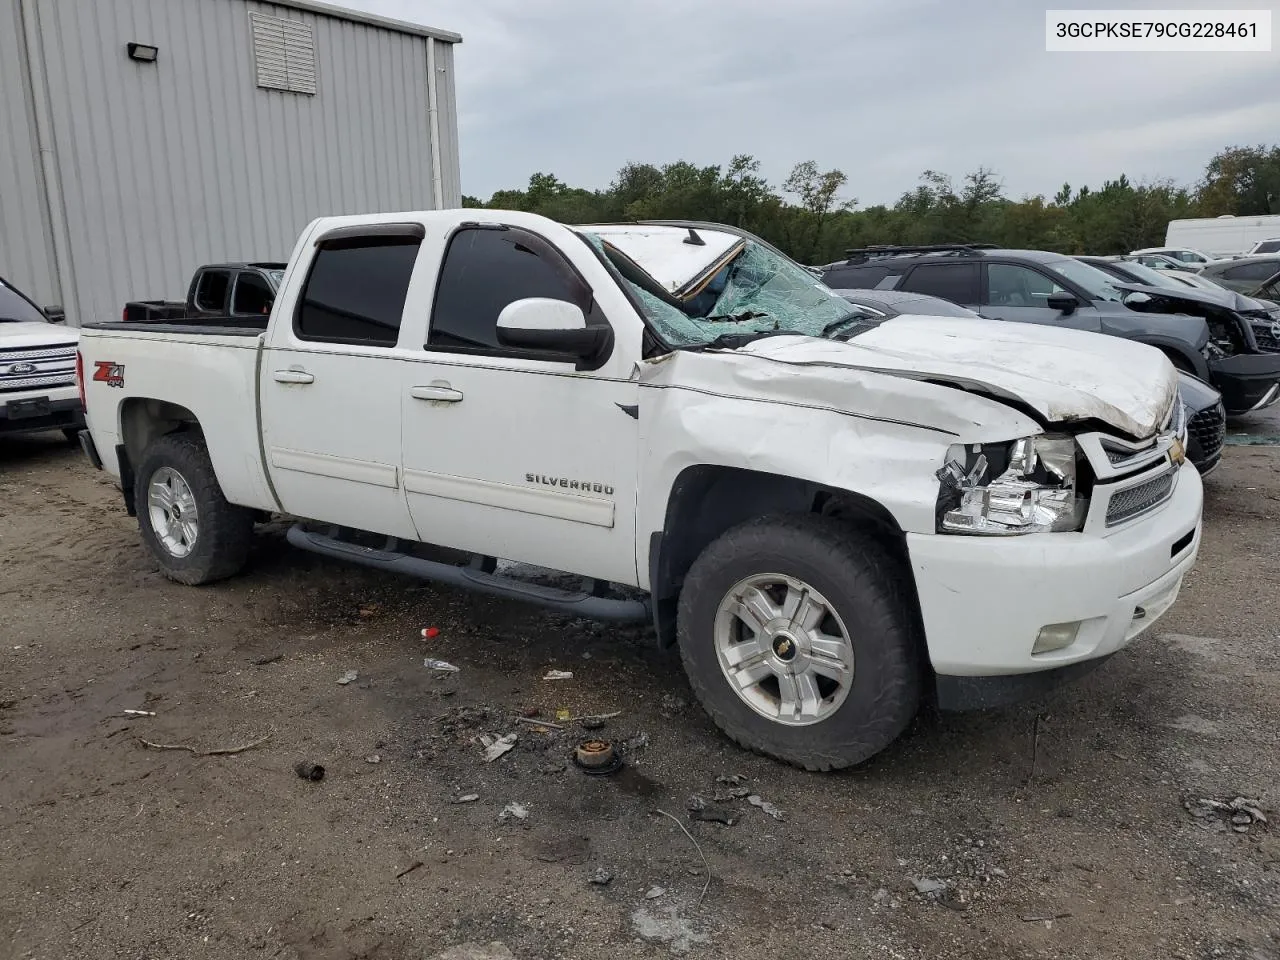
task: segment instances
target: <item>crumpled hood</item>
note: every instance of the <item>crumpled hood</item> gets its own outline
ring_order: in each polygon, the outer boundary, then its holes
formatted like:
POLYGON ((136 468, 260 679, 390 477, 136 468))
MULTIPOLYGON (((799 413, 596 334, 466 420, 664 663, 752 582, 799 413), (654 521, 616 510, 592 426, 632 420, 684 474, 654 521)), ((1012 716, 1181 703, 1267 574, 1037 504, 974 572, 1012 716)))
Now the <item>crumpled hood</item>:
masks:
POLYGON ((1096 419, 1137 440, 1152 436, 1164 422, 1179 389, 1176 369, 1159 350, 1143 344, 1087 332, 975 318, 899 316, 846 342, 787 336, 768 337, 750 343, 736 352, 784 363, 877 371, 922 380, 938 380, 1019 401, 1032 409, 1050 424, 1096 419))
POLYGON ((15 348, 27 348, 43 346, 75 346, 79 340, 78 330, 43 322, 10 322, 0 322, 0 351, 15 348))

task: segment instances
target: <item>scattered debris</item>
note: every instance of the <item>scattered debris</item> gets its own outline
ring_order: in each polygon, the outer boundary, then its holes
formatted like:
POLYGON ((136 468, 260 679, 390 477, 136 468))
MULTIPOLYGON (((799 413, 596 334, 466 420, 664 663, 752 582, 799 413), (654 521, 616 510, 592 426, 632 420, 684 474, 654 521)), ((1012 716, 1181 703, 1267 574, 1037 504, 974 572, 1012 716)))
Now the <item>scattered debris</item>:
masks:
POLYGON ((499 819, 504 821, 510 819, 522 821, 526 820, 529 815, 529 811, 527 807, 517 802, 512 802, 507 804, 499 815, 499 819))
POLYGON ((276 654, 260 657, 251 661, 253 665, 260 666, 264 666, 281 661, 284 657, 284 653, 276 653, 276 654))
POLYGON ((884 887, 879 887, 872 896, 873 902, 882 905, 890 903, 892 899, 892 895, 888 889, 884 887))
POLYGON ((700 905, 709 888, 711 877, 711 870, 705 854, 697 841, 680 820, 673 815, 661 809, 655 809, 655 812, 671 820, 688 838, 694 846, 702 860, 706 873, 706 877, 703 888, 696 904, 700 905))
POLYGON ((599 867, 588 876, 587 882, 592 885, 605 886, 609 885, 613 879, 613 874, 603 867, 599 867))
POLYGON ((380 764, 382 759, 380 755, 375 753, 375 754, 368 755, 364 758, 366 763, 373 764, 380 764))
POLYGON ((539 716, 541 712, 539 707, 536 706, 524 707, 520 712, 520 716, 524 718, 535 718, 539 716))
POLYGON ((550 681, 573 679, 573 671, 553 670, 548 671, 542 679, 550 681))
POLYGON ((597 739, 589 739, 578 744, 574 751, 573 762, 585 773, 592 775, 606 775, 617 771, 624 763, 610 741, 597 739))
POLYGON ((122 714, 133 716, 138 716, 153 717, 157 715, 155 711, 128 709, 124 709, 122 714))
POLYGON ((654 885, 645 894, 645 899, 652 900, 660 898, 667 892, 665 887, 654 885))
POLYGON ((517 741, 517 735, 513 732, 498 738, 493 738, 486 735, 480 737, 480 741, 485 748, 484 758, 486 762, 492 762, 513 749, 517 741))
POLYGON ((947 889, 946 883, 937 879, 921 877, 911 877, 910 879, 917 893, 923 896, 938 900, 947 889))
POLYGON ((735 774, 733 775, 724 775, 716 777, 716 782, 722 785, 740 787, 748 782, 748 778, 741 775, 735 774))
POLYGON ((433 627, 424 628, 421 632, 422 638, 427 640, 434 639, 439 636, 440 632, 437 627, 431 626, 433 627))
POLYGON ((340 685, 347 685, 358 679, 358 672, 354 670, 348 670, 336 681, 340 685))
POLYGON ((597 729, 605 725, 606 721, 617 718, 622 715, 622 711, 615 711, 609 713, 593 715, 585 715, 570 718, 571 722, 577 723, 586 729, 597 729))
POLYGON ((520 716, 515 718, 518 722, 529 724, 535 727, 539 727, 558 730, 563 730, 564 726, 560 724, 536 718, 520 716))
POLYGON ((666 694, 661 698, 660 705, 660 711, 665 713, 672 714, 683 712, 688 706, 687 702, 681 698, 671 694, 666 694))
POLYGON ((480 799, 480 794, 472 793, 460 796, 453 800, 452 803, 457 804, 465 804, 474 802, 480 799))
POLYGON ((296 764, 294 768, 295 772, 300 778, 314 782, 322 780, 325 775, 325 768, 321 765, 307 761, 303 761, 296 764))
POLYGON ((1258 801, 1239 796, 1227 800, 1221 800, 1210 798, 1188 799, 1184 801, 1184 806, 1190 814, 1206 825, 1209 821, 1220 822, 1222 830, 1229 826, 1234 832, 1247 833, 1256 825, 1268 826, 1269 822, 1258 801))
POLYGON ((720 823, 727 826, 732 826, 736 824, 738 819, 735 813, 727 807, 716 805, 705 805, 697 809, 690 809, 690 819, 695 821, 720 823))
POLYGON ((690 812, 704 809, 707 805, 707 801, 699 795, 695 794, 690 796, 687 807, 690 812))
POLYGON ((423 861, 415 861, 396 874, 395 879, 399 879, 407 875, 424 866, 423 861))
POLYGON ((564 722, 569 722, 572 716, 571 711, 566 708, 562 708, 556 710, 556 720, 564 722))
POLYGON ((460 672, 460 668, 446 661, 432 658, 424 658, 424 667, 435 672, 448 673, 456 673, 460 672))
POLYGON ((753 794, 746 797, 749 804, 759 808, 765 813, 777 821, 784 821, 784 813, 777 807, 756 794, 753 794))
POLYGON ((680 916, 678 904, 670 904, 653 913, 643 907, 639 908, 632 913, 631 918, 633 930, 644 941, 666 943, 673 954, 686 954, 696 945, 708 943, 711 938, 695 929, 689 921, 680 916))
POLYGON ((266 742, 270 737, 264 737, 239 747, 221 748, 209 750, 200 750, 189 745, 181 744, 162 744, 140 739, 138 741, 148 748, 160 750, 179 750, 189 752, 196 756, 217 756, 238 754, 252 749, 266 742))
POLYGON ((1063 912, 1059 913, 1035 914, 1022 915, 1020 919, 1024 922, 1051 922, 1055 920, 1068 918, 1073 915, 1068 912, 1063 912))

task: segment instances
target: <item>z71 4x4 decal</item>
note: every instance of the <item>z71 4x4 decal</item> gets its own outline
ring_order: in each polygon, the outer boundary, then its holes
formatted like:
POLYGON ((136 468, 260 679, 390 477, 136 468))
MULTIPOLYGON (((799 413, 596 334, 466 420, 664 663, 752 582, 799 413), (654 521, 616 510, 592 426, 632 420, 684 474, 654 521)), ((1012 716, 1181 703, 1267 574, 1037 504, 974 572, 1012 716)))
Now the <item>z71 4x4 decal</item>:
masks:
POLYGON ((124 365, 108 361, 96 361, 93 382, 105 382, 108 386, 124 388, 124 365))

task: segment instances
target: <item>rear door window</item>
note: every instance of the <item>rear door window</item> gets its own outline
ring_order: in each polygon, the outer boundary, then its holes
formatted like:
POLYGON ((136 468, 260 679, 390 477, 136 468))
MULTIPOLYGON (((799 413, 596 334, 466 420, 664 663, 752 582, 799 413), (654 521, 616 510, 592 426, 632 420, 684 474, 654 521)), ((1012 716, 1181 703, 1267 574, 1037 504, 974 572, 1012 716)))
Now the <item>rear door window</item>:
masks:
POLYGON ((421 241, 418 237, 377 235, 348 237, 323 243, 317 253, 300 297, 295 319, 295 331, 299 339, 393 347, 397 341, 409 285, 421 241))
POLYGON ((197 309, 208 312, 222 313, 226 311, 227 305, 227 297, 231 281, 231 275, 229 271, 219 270, 207 270, 201 276, 198 282, 195 298, 195 305, 197 309))
POLYGON ((938 263, 917 265, 896 288, 941 298, 962 305, 978 304, 979 300, 980 272, 978 263, 938 263))
POLYGON ((1280 260, 1269 260, 1265 261, 1248 263, 1226 269, 1221 272, 1224 277, 1234 280, 1254 280, 1261 281, 1267 279, 1280 269, 1280 260))
POLYGON ((823 281, 831 289, 873 289, 891 272, 887 266, 861 265, 839 265, 828 269, 824 272, 823 281))

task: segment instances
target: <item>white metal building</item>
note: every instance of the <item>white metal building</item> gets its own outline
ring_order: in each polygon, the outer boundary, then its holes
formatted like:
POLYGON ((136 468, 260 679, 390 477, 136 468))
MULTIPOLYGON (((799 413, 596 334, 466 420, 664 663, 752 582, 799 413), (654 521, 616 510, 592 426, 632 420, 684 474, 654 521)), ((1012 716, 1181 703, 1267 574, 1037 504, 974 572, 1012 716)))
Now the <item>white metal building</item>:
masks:
POLYGON ((44 304, 62 304, 72 324, 116 318, 126 299, 181 298, 194 267, 213 260, 286 260, 302 227, 317 215, 456 207, 461 204, 453 54, 459 35, 346 10, 310 0, 0 0, 0 274, 44 304))

